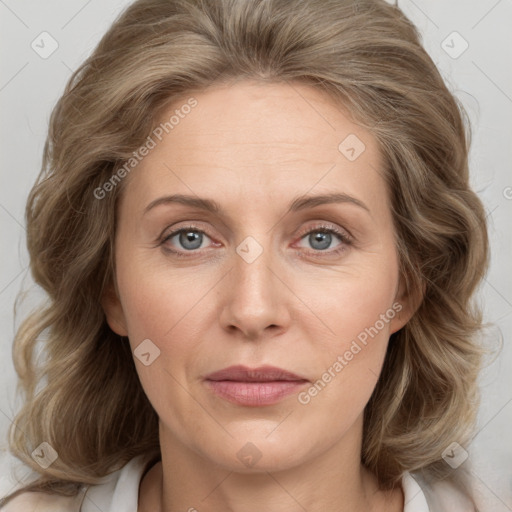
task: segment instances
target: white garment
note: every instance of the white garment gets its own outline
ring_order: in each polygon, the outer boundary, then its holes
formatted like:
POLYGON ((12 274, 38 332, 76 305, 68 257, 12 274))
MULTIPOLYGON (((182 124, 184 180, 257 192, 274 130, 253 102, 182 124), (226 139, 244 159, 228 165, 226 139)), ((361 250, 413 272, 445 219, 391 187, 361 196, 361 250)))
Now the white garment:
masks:
MULTIPOLYGON (((103 477, 102 482, 96 485, 89 486, 84 492, 75 497, 66 497, 38 492, 25 493, 15 498, 4 507, 0 512, 99 512, 137 512, 139 488, 141 479, 147 464, 150 462, 146 457, 141 455, 131 460, 119 470, 103 477)), ((447 510, 443 508, 429 508, 425 494, 420 486, 410 473, 406 472, 402 478, 402 486, 404 494, 404 512, 434 512, 447 510)), ((467 504, 460 502, 461 506, 452 506, 454 494, 448 491, 451 502, 449 512, 468 512, 467 504)))

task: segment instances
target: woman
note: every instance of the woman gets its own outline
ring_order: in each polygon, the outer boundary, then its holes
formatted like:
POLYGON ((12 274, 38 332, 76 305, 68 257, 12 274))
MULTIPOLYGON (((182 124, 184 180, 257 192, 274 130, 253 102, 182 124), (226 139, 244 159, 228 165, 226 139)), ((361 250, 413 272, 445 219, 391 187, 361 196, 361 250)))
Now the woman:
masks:
POLYGON ((482 351, 476 338, 482 319, 471 298, 487 267, 488 247, 484 208, 468 183, 468 144, 464 113, 420 43, 416 29, 398 9, 379 0, 349 1, 144 0, 133 3, 107 32, 92 55, 73 76, 52 114, 42 173, 27 202, 27 232, 33 277, 49 294, 49 303, 26 319, 16 336, 13 355, 27 401, 10 428, 10 451, 42 476, 4 499, 4 509, 134 511, 381 511, 474 510, 470 491, 464 482, 464 464, 477 404, 476 382, 482 351), (47 359, 38 366, 30 359, 43 332, 47 359))

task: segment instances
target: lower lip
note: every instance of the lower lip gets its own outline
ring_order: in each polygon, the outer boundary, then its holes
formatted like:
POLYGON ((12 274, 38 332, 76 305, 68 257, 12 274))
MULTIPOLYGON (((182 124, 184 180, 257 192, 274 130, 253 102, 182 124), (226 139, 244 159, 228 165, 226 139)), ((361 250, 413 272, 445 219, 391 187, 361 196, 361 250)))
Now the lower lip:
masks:
POLYGON ((218 381, 206 380, 205 382, 211 390, 219 396, 233 403, 246 406, 251 406, 255 407, 275 404, 287 396, 299 391, 309 381, 279 381, 257 382, 229 381, 218 381))

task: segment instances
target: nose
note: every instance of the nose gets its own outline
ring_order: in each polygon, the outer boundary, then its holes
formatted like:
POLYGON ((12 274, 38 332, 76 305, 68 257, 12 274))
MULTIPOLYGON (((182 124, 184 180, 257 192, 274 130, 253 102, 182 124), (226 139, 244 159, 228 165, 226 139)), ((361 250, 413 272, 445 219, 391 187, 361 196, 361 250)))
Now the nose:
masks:
POLYGON ((235 251, 233 255, 233 265, 231 270, 223 281, 222 302, 220 317, 221 326, 226 330, 233 332, 238 332, 240 336, 246 339, 255 340, 283 333, 288 329, 290 322, 290 315, 289 302, 291 293, 285 282, 284 271, 279 271, 281 267, 274 262, 267 245, 262 252, 254 261, 246 260, 235 251))

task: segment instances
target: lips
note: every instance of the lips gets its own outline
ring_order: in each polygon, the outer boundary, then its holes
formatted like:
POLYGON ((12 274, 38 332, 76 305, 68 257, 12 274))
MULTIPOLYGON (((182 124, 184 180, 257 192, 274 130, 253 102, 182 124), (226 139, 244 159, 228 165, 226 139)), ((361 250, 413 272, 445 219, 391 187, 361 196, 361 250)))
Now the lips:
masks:
POLYGON ((283 369, 271 366, 265 366, 254 368, 239 365, 229 367, 210 374, 205 378, 204 382, 208 389, 217 396, 229 402, 246 407, 262 407, 276 404, 288 396, 299 392, 309 381, 303 377, 283 369))
POLYGON ((272 366, 263 366, 251 369, 251 368, 241 365, 237 365, 235 366, 231 366, 210 374, 206 378, 206 380, 217 381, 259 382, 290 381, 308 381, 303 377, 280 368, 272 366))

